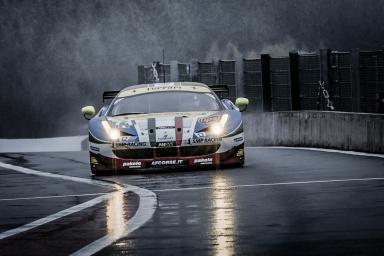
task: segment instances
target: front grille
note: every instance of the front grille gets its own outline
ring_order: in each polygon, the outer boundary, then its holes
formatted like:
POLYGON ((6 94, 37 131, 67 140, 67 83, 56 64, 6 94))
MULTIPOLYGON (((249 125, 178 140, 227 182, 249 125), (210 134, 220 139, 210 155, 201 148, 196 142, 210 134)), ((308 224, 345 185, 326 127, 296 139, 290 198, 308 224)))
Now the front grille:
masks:
POLYGON ((220 145, 202 145, 198 146, 191 146, 181 147, 180 150, 180 155, 184 157, 187 156, 197 156, 211 154, 215 153, 218 149, 220 145))
POLYGON ((151 148, 145 148, 143 149, 129 149, 117 150, 113 150, 114 153, 117 157, 125 159, 138 159, 153 158, 153 149, 151 148))
POLYGON ((157 148, 156 151, 156 156, 159 157, 176 157, 178 155, 177 148, 178 147, 168 147, 166 148, 157 148))
MULTIPOLYGON (((155 149, 156 157, 176 157, 181 156, 179 157, 199 156, 211 154, 215 153, 221 145, 201 145, 197 146, 180 146, 180 156, 178 153, 178 147, 171 147, 157 148, 155 149)), ((154 157, 153 152, 154 148, 143 148, 139 149, 131 149, 113 150, 114 154, 118 157, 124 159, 146 159, 154 157)))

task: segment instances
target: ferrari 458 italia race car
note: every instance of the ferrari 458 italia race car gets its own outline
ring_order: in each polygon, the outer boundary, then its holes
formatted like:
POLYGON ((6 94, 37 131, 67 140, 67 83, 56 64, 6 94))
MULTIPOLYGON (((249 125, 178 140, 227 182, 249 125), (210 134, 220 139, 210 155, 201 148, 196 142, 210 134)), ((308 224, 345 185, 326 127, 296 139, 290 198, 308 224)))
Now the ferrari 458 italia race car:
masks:
POLYGON ((177 167, 186 166, 190 167, 207 166, 216 167, 228 165, 244 165, 244 138, 242 116, 241 111, 246 109, 249 101, 245 98, 237 98, 235 105, 228 99, 220 99, 214 91, 223 91, 224 86, 213 86, 209 87, 200 83, 186 82, 164 83, 146 84, 127 87, 121 91, 105 92, 102 100, 113 99, 110 103, 103 106, 96 115, 93 106, 82 107, 82 113, 89 120, 89 146, 91 171, 95 174, 123 170, 142 169, 164 167, 177 167))

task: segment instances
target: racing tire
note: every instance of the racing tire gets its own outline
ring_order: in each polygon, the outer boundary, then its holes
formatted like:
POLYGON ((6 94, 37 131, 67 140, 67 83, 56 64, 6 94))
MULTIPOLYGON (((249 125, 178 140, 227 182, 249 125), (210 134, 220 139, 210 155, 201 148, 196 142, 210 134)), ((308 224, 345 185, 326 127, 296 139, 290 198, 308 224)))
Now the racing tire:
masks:
POLYGON ((109 171, 103 170, 95 170, 91 168, 91 170, 92 174, 96 176, 103 175, 110 175, 114 173, 109 171))
POLYGON ((91 172, 92 174, 98 176, 96 175, 101 175, 101 171, 97 170, 95 170, 91 168, 91 172))

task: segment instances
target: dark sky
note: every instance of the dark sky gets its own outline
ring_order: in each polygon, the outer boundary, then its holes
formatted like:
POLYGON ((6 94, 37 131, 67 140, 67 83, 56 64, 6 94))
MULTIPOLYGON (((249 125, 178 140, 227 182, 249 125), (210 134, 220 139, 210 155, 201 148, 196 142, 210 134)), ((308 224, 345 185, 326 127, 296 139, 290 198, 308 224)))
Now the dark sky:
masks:
POLYGON ((0 138, 21 137, 43 137, 86 134, 87 122, 81 118, 80 107, 87 104, 100 104, 102 91, 121 88, 137 82, 137 64, 147 64, 161 57, 162 48, 166 49, 166 58, 187 62, 194 58, 201 60, 210 60, 214 58, 231 59, 241 57, 256 57, 261 52, 276 55, 286 55, 288 51, 296 49, 309 51, 325 48, 347 50, 352 48, 377 49, 384 45, 384 1, 366 0, 291 0, 234 0, 230 1, 202 0, 191 0, 119 1, 115 0, 95 1, 67 0, 49 1, 0 1, 0 106, 2 110, 0 117, 0 138))

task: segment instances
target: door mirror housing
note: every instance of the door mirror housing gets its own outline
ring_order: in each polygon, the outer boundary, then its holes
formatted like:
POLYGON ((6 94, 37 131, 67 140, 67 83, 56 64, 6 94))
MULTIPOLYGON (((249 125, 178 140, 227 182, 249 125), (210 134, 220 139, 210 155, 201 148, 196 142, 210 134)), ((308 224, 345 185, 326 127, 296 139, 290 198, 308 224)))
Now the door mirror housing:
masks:
POLYGON ((221 101, 226 108, 230 110, 235 110, 239 111, 239 110, 231 100, 227 99, 222 99, 221 101))
POLYGON ((240 112, 242 112, 246 110, 249 103, 249 100, 246 98, 237 98, 235 102, 235 104, 239 109, 240 112))
POLYGON ((82 108, 81 111, 85 119, 90 120, 95 114, 95 108, 92 106, 86 106, 82 108))

